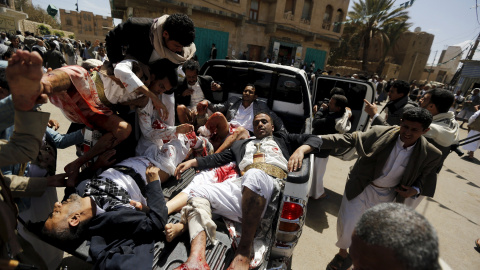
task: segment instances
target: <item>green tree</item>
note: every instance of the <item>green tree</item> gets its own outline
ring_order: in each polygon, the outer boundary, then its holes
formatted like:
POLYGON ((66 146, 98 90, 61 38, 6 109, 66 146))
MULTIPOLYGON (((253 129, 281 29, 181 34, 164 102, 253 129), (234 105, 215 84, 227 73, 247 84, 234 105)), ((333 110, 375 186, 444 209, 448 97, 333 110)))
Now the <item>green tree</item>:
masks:
POLYGON ((392 0, 360 0, 354 3, 352 9, 348 14, 350 20, 352 20, 352 26, 356 28, 355 35, 357 35, 361 38, 363 46, 362 61, 362 69, 367 72, 368 48, 369 50, 371 40, 377 35, 382 34, 383 36, 385 28, 389 25, 397 23, 405 22, 409 19, 408 12, 402 7, 392 8, 396 1, 392 0))
POLYGON ((40 34, 45 35, 50 35, 51 33, 50 29, 46 26, 42 24, 38 26, 38 27, 40 34))
POLYGON ((71 39, 75 39, 75 35, 73 34, 71 34, 67 36, 71 39))
POLYGON ((66 34, 62 31, 54 31, 54 35, 58 36, 59 37, 64 37, 65 35, 66 34))

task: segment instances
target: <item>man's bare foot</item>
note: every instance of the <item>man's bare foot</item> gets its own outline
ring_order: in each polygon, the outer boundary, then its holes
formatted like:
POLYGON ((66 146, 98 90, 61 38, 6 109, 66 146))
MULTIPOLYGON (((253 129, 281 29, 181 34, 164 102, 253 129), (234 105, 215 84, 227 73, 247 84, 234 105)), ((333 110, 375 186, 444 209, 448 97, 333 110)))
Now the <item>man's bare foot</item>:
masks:
POLYGON ((167 242, 170 242, 174 240, 177 236, 181 235, 184 231, 185 226, 183 223, 171 224, 173 223, 169 223, 165 225, 165 230, 166 238, 167 242))
POLYGON ((248 270, 251 261, 250 257, 245 256, 240 254, 236 254, 235 258, 233 260, 228 268, 227 268, 228 270, 233 269, 237 270, 239 269, 248 270))
POLYGON ((173 270, 210 270, 210 268, 208 264, 204 261, 199 260, 198 263, 192 263, 188 261, 182 264, 178 267, 173 270))
POLYGON ((42 95, 42 89, 40 81, 43 75, 42 68, 43 61, 40 55, 35 52, 31 53, 27 51, 18 50, 9 60, 8 66, 6 70, 6 75, 14 103, 15 109, 25 111, 31 110, 36 103, 45 103, 47 100, 47 95, 42 95))

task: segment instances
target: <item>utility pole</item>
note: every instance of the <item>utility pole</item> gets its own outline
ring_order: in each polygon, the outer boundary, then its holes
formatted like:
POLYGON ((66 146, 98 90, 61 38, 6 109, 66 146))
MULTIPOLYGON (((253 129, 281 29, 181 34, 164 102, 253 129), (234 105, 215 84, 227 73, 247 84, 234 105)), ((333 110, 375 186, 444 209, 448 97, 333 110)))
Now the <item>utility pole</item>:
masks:
POLYGON ((436 59, 436 56, 438 52, 438 49, 435 53, 434 59, 430 69, 429 70, 428 76, 427 77, 427 81, 426 83, 430 82, 429 81, 430 74, 431 72, 436 59))
MULTIPOLYGON (((470 60, 472 59, 477 48, 480 40, 480 32, 479 34, 472 47, 471 47, 469 52, 464 60, 470 60)), ((457 83, 461 73, 463 69, 463 64, 462 67, 459 69, 457 71, 453 77, 450 83, 450 85, 453 85, 457 83)))

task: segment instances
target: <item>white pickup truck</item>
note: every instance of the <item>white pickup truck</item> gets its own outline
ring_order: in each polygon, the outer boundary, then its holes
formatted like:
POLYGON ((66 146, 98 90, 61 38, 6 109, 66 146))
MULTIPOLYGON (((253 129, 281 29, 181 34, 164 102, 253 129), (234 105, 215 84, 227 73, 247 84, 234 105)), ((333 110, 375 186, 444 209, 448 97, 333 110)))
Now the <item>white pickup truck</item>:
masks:
MULTIPOLYGON (((256 88, 256 93, 261 101, 266 103, 282 120, 288 133, 311 133, 312 129, 311 125, 313 117, 312 110, 314 104, 327 98, 332 87, 339 87, 345 90, 353 114, 351 131, 367 129, 368 115, 363 112, 364 104, 363 99, 373 102, 374 96, 373 85, 369 82, 333 76, 318 76, 312 83, 312 89, 305 71, 297 68, 279 65, 248 61, 230 60, 211 60, 203 65, 200 74, 212 76, 216 81, 223 83, 223 91, 214 93, 215 102, 223 102, 233 95, 241 96, 243 89, 247 83, 253 83, 256 88)), ((305 157, 302 168, 296 172, 289 173, 287 179, 278 185, 267 208, 266 214, 257 232, 262 244, 262 252, 256 252, 261 256, 255 259, 256 263, 255 269, 291 269, 293 251, 302 233, 307 211, 308 193, 312 182, 313 154, 305 157)), ((211 269, 226 269, 235 255, 236 232, 241 226, 220 217, 216 219, 218 244, 208 247, 206 252, 207 262, 211 269)), ((172 243, 160 242, 155 243, 153 269, 174 269, 187 260, 190 249, 188 233, 178 237, 172 243)), ((180 181, 170 180, 162 185, 165 198, 171 198, 180 192, 194 177, 195 171, 192 169, 185 171, 180 181)), ((72 254, 86 260, 88 256, 88 246, 86 241, 78 247, 63 248, 72 254)), ((353 156, 354 149, 341 149, 332 154, 345 159, 353 156)), ((170 222, 178 222, 180 218, 178 213, 169 217, 170 222)))

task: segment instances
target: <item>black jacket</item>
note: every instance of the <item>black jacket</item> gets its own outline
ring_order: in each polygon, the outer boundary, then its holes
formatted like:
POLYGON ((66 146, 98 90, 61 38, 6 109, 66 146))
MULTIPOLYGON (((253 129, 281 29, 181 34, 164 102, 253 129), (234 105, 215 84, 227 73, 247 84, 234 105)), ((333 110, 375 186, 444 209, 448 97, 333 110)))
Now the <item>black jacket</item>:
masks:
MULTIPOLYGON (((211 101, 213 101, 213 95, 211 89, 211 83, 213 82, 213 78, 212 77, 207 75, 203 76, 199 75, 198 78, 199 83, 203 93, 206 100, 211 101)), ((186 106, 189 106, 191 101, 191 95, 186 96, 182 96, 182 94, 188 87, 187 79, 184 79, 175 92, 175 98, 177 105, 182 104, 186 106)))
MULTIPOLYGON (((285 132, 274 132, 273 137, 280 148, 285 159, 289 160, 290 156, 296 149, 302 145, 308 145, 314 148, 314 153, 318 152, 322 143, 321 139, 317 136, 309 134, 288 134, 285 132)), ((230 148, 220 153, 215 154, 200 158, 197 158, 198 165, 198 169, 202 170, 202 169, 218 167, 235 160, 238 165, 242 161, 245 151, 247 143, 255 138, 250 138, 245 140, 235 141, 230 148)))
MULTIPOLYGON (((317 111, 312 122, 312 134, 316 135, 320 135, 333 134, 338 133, 335 127, 335 119, 339 118, 343 116, 343 112, 331 113, 330 114, 328 110, 324 111, 317 111)), ((324 158, 328 157, 332 150, 333 149, 322 149, 319 153, 314 156, 324 158)))
POLYGON ((150 212, 146 213, 128 208, 119 208, 113 211, 109 211, 93 217, 89 224, 88 232, 90 240, 90 248, 88 261, 94 262, 94 269, 130 269, 141 270, 139 269, 151 270, 154 257, 154 246, 155 242, 165 238, 164 232, 164 227, 167 223, 167 209, 159 180, 146 185, 145 190, 145 195, 148 201, 150 212))
POLYGON ((106 45, 107 55, 111 63, 117 63, 123 60, 125 56, 122 50, 127 54, 134 57, 141 62, 147 65, 154 49, 154 48, 150 40, 150 29, 153 22, 153 18, 137 18, 133 17, 122 23, 117 26, 106 35, 106 45))

